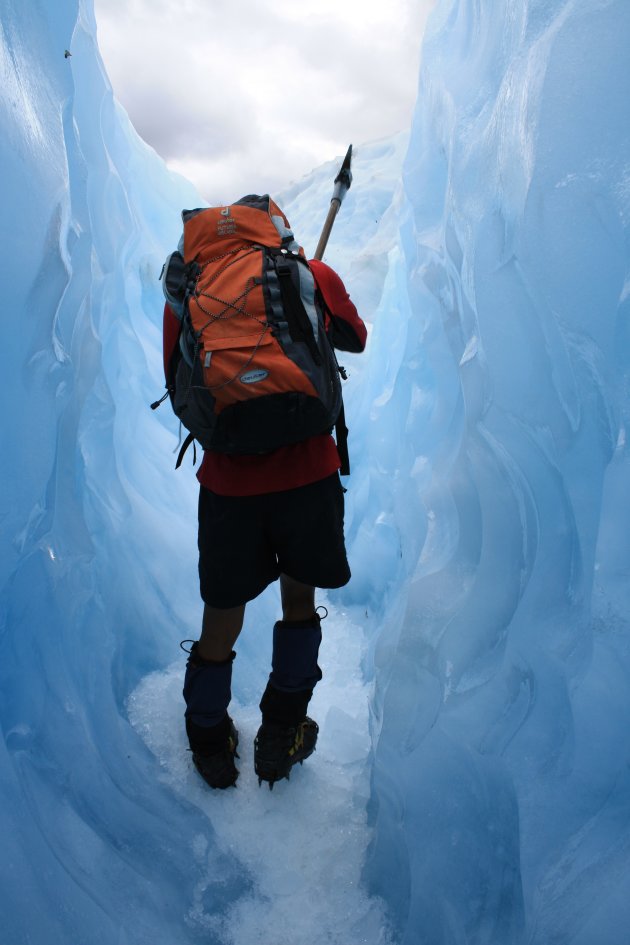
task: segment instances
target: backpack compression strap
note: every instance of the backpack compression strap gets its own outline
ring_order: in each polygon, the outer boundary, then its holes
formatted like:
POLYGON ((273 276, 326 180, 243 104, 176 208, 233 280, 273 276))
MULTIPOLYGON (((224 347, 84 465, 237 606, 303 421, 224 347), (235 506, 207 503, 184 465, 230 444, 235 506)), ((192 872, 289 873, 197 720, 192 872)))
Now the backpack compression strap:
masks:
MULTIPOLYGON (((348 445, 348 429, 345 423, 345 414, 342 400, 340 411, 335 425, 336 443, 341 463, 340 468, 340 474, 347 477, 350 473, 350 469, 348 445)), ((193 435, 189 434, 184 441, 179 452, 175 468, 178 469, 181 465, 185 454, 190 445, 193 444, 193 466, 196 462, 196 447, 193 435)))
POLYGON ((181 446, 176 463, 175 469, 178 469, 181 465, 185 454, 190 445, 193 444, 193 465, 196 465, 196 448, 195 439, 192 433, 189 433, 181 446))
POLYGON ((345 422, 345 413, 342 399, 338 417, 335 426, 336 440, 337 450, 341 461, 340 474, 344 476, 350 475, 350 467, 348 445, 348 429, 345 422))

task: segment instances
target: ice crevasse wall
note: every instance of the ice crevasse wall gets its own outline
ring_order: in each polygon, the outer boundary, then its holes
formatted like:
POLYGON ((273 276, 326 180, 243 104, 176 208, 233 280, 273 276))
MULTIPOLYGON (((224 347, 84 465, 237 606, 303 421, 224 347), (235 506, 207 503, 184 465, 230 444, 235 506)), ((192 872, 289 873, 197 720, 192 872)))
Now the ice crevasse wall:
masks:
MULTIPOLYGON (((364 879, 387 902, 400 941, 614 945, 629 925, 624 883, 629 863, 628 510, 627 491, 628 223, 630 208, 629 12, 625 2, 462 2, 438 2, 426 38, 418 101, 389 254, 374 256, 367 306, 376 301, 370 355, 351 394, 354 470, 347 526, 355 580, 337 600, 365 612, 371 642, 365 671, 374 678, 371 822, 375 831, 364 879)), ((2 370, 5 392, 1 512, 0 758, 3 913, 7 943, 44 935, 47 943, 119 941, 121 915, 130 941, 187 941, 179 919, 195 873, 187 855, 200 818, 155 781, 153 761, 125 720, 124 699, 144 673, 172 659, 172 626, 197 620, 195 577, 184 554, 195 497, 162 469, 173 440, 170 420, 146 412, 159 374, 159 264, 178 236, 177 208, 199 203, 190 186, 167 175, 156 156, 138 141, 114 101, 99 62, 91 4, 67 0, 56 5, 8 3, 1 14, 2 135, 2 370), (165 532, 175 553, 164 553, 165 532)), ((222 903, 239 892, 238 866, 224 854, 214 896, 222 903)), ((363 208, 353 190, 344 209, 349 234, 363 208)), ((300 193, 290 194, 299 217, 300 193)))
POLYGON ((3 941, 47 943, 133 941, 177 940, 179 908, 192 867, 181 845, 196 830, 188 812, 168 801, 124 716, 124 696, 147 670, 168 660, 167 626, 188 616, 175 613, 166 589, 172 581, 194 600, 195 582, 177 554, 178 521, 194 514, 193 499, 154 476, 159 452, 172 450, 171 433, 132 404, 150 403, 156 391, 147 360, 159 367, 159 258, 178 235, 176 202, 184 206, 199 201, 190 185, 172 180, 156 155, 139 141, 113 99, 95 44, 96 27, 91 3, 4 3, 0 17, 1 97, 2 282, 5 288, 0 353, 4 383, 2 480, 0 690, 3 739, 0 743, 3 941), (172 554, 159 556, 165 531, 170 535, 172 554), (160 511, 146 499, 152 493, 160 511))
POLYGON ((388 361, 387 382, 365 408, 364 510, 354 517, 355 550, 371 549, 363 571, 379 624, 373 655, 375 676, 373 808, 376 836, 366 874, 398 915, 403 942, 553 942, 607 945, 625 940, 629 910, 625 892, 630 864, 628 687, 628 362, 630 174, 630 72, 625 51, 630 37, 630 9, 623 2, 438 3, 425 38, 419 96, 405 168, 399 250, 387 278, 401 306, 393 333, 390 318, 376 321, 372 348, 388 361))

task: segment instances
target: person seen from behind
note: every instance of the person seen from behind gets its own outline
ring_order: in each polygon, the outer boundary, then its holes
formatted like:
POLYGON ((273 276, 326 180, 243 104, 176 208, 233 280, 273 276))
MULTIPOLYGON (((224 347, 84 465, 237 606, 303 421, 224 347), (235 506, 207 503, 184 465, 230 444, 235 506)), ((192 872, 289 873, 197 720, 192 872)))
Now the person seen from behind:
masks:
MULTIPOLYGON (((232 452, 206 447, 199 471, 198 539, 200 590, 204 605, 201 635, 191 646, 184 681, 186 730, 195 768, 211 788, 225 788, 237 784, 238 732, 229 712, 235 645, 243 626, 246 605, 279 579, 282 617, 274 626, 271 673, 260 702, 262 718, 255 740, 254 765, 260 782, 274 783, 289 776, 293 765, 308 758, 315 749, 319 726, 306 712, 315 686, 322 676, 317 657, 322 637, 321 618, 315 603, 316 588, 341 588, 351 579, 344 541, 344 493, 339 476, 341 458, 331 430, 291 434, 292 441, 263 452, 232 452)), ((196 303, 202 310, 204 332, 212 319, 224 332, 226 320, 235 314, 248 332, 261 325, 258 347, 240 350, 241 362, 266 346, 278 365, 283 354, 271 351, 269 335, 270 307, 277 272, 283 275, 281 254, 299 256, 285 217, 270 198, 251 195, 207 218, 215 227, 208 242, 200 227, 208 225, 198 211, 184 212, 184 234, 180 246, 186 271, 205 272, 210 288, 198 293, 196 303), (247 280, 252 292, 240 286, 235 273, 249 264, 258 246, 248 229, 269 217, 280 234, 270 275, 247 280), (259 316, 249 305, 259 281, 267 315, 259 316), (235 280, 228 299, 220 286, 228 275, 235 280), (253 211, 269 208, 264 219, 253 211), (214 265, 218 276, 207 276, 214 265)), ((330 344, 337 350, 359 353, 365 349, 367 331, 339 275, 323 261, 299 259, 298 273, 308 295, 312 275, 316 306, 330 344)), ((183 311, 168 293, 164 311, 164 360, 168 386, 173 383, 173 355, 180 355, 183 311)), ((239 374, 246 397, 264 376, 267 369, 245 370, 239 374)), ((295 329, 286 347, 300 364, 306 341, 295 329)), ((209 385, 217 397, 236 383, 228 370, 227 382, 209 385)), ((209 371, 219 356, 216 351, 204 361, 209 371)), ((281 342, 284 323, 278 318, 274 331, 281 342)))

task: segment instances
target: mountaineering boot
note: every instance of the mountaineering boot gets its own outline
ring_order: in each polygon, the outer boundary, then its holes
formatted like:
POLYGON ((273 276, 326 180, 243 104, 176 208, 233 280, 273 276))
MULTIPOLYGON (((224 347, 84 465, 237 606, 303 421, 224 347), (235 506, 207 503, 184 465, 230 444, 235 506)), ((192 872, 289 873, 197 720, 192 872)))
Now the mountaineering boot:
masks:
POLYGON ((263 721, 256 735, 254 760, 255 770, 259 780, 259 786, 265 780, 272 791, 275 782, 284 778, 289 779, 292 766, 299 762, 300 764, 314 752, 319 728, 317 723, 307 716, 296 725, 281 725, 263 721))
POLYGON ((224 720, 212 727, 197 726, 187 718, 186 728, 193 759, 196 769, 209 786, 213 788, 223 789, 234 785, 239 774, 234 761, 235 757, 239 757, 237 752, 238 740, 238 733, 230 717, 226 714, 224 720))
POLYGON ((323 677, 317 661, 321 637, 320 617, 316 612, 311 619, 300 621, 279 621, 274 625, 272 671, 260 704, 262 723, 254 741, 254 767, 260 783, 266 780, 271 790, 276 781, 290 777, 291 769, 297 762, 301 763, 314 752, 319 725, 305 714, 315 685, 323 677))
POLYGON ((186 729, 195 767, 210 787, 225 788, 235 784, 238 774, 234 760, 237 756, 238 733, 227 711, 231 698, 231 685, 232 665, 235 655, 233 651, 225 661, 204 660, 199 654, 197 642, 193 642, 187 663, 183 693, 186 704, 186 729))

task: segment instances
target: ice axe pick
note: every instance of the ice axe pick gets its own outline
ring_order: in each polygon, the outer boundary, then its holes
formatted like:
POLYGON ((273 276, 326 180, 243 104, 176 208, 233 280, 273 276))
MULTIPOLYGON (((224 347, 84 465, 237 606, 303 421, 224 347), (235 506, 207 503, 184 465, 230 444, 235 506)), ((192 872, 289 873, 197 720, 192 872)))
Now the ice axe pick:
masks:
POLYGON ((350 145, 344 159, 340 170, 334 182, 334 190, 327 216, 314 256, 315 259, 321 260, 325 251, 334 221, 344 198, 352 183, 351 163, 352 155, 352 145, 350 145))

